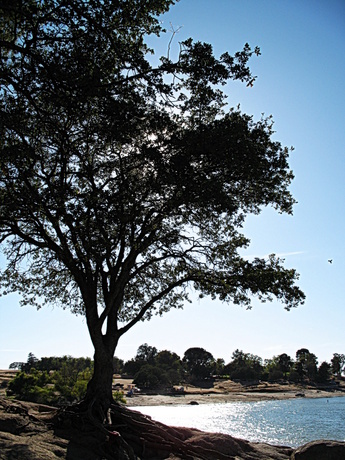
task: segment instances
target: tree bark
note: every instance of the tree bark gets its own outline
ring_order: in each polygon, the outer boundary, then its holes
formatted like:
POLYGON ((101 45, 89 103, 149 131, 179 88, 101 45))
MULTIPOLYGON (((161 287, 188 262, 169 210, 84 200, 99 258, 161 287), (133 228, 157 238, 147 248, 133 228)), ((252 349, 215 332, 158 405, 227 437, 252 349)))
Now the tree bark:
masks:
POLYGON ((113 359, 115 347, 108 348, 104 346, 95 346, 94 363, 94 372, 92 378, 88 384, 85 402, 93 406, 96 411, 101 412, 97 415, 102 415, 103 423, 105 415, 113 402, 112 390, 113 372, 113 359))

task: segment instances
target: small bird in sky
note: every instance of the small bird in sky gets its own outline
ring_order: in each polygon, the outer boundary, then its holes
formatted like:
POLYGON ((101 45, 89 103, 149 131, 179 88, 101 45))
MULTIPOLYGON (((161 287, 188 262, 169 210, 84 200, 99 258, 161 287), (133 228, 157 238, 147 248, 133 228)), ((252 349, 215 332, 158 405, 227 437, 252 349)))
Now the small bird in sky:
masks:
POLYGON ((333 262, 333 260, 332 259, 328 259, 328 261, 331 265, 333 262))

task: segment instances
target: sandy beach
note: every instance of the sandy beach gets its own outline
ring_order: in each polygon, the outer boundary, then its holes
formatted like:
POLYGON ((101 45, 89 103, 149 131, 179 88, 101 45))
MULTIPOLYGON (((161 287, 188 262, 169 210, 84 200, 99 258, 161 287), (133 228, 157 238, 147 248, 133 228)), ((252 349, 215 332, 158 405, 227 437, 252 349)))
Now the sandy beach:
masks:
MULTIPOLYGON (((295 392, 259 393, 250 392, 244 392, 246 393, 226 394, 188 394, 179 396, 161 395, 135 395, 131 397, 126 397, 127 407, 144 406, 177 405, 184 405, 196 403, 201 404, 226 403, 231 402, 242 402, 274 400, 280 400, 297 398, 295 392)), ((325 398, 345 396, 345 393, 337 391, 332 393, 325 391, 316 392, 315 390, 308 390, 304 392, 306 398, 325 398)))

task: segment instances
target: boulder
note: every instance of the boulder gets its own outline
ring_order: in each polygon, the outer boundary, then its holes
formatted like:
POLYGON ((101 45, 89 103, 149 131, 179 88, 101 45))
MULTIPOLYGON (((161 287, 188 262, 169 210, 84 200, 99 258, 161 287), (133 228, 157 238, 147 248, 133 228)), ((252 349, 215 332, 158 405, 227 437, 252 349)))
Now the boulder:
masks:
POLYGON ((296 449, 292 455, 291 460, 345 460, 345 442, 328 440, 318 440, 306 444, 296 449))

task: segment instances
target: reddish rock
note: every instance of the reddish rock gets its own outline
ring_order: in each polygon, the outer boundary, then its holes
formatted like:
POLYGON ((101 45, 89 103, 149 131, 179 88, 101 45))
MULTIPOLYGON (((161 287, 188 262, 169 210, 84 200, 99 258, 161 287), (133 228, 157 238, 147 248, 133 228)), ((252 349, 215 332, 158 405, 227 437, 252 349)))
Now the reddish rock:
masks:
POLYGON ((345 460, 345 442, 336 441, 328 440, 318 440, 306 444, 296 449, 292 455, 291 460, 345 460))

